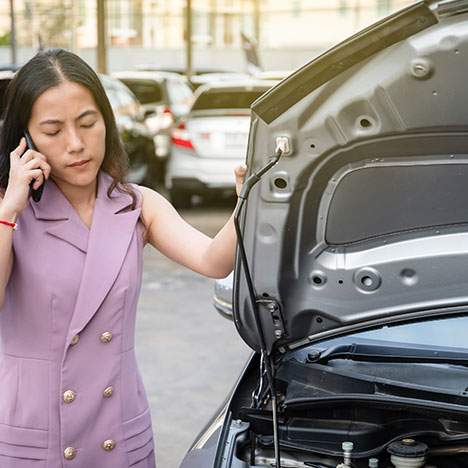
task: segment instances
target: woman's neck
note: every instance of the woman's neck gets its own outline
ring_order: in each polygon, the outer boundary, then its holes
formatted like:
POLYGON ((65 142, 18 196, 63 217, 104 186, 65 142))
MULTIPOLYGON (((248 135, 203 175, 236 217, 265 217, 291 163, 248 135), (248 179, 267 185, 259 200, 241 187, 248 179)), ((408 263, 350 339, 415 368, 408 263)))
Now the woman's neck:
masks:
POLYGON ((83 187, 70 184, 57 179, 53 179, 56 184, 70 203, 76 208, 80 208, 85 209, 94 207, 95 201, 97 197, 97 191, 98 187, 97 178, 95 178, 93 182, 88 186, 83 187))

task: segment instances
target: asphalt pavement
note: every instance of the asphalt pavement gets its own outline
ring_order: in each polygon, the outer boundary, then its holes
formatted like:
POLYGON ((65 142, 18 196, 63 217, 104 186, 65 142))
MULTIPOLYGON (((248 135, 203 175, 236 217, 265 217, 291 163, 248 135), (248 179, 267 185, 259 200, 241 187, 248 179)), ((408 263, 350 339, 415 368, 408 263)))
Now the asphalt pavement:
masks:
MULTIPOLYGON (((144 264, 143 281, 138 309, 136 329, 136 348, 139 365, 151 407, 156 446, 157 468, 174 468, 178 467, 187 449, 202 428, 222 402, 234 384, 250 353, 249 349, 240 338, 233 323, 221 317, 212 305, 214 280, 203 276, 170 260, 150 245, 146 245, 144 253, 144 264)), ((228 219, 234 208, 235 198, 199 204, 188 210, 179 211, 182 217, 190 224, 211 237, 215 235, 228 219)))

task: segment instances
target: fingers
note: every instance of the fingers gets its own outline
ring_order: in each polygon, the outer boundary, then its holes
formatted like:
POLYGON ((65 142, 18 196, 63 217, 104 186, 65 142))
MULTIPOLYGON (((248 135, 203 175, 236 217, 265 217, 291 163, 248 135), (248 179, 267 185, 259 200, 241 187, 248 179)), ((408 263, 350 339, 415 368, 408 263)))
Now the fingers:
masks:
POLYGON ((50 174, 51 168, 51 166, 46 162, 45 158, 38 154, 39 155, 29 161, 24 165, 25 169, 29 169, 29 170, 38 168, 38 167, 43 170, 45 175, 47 179, 50 174))
POLYGON ((19 159, 23 153, 26 148, 27 147, 25 138, 23 137, 22 137, 19 144, 10 154, 11 159, 19 159))
MULTIPOLYGON (((30 187, 35 190, 39 189, 49 177, 51 173, 51 166, 49 165, 45 156, 37 151, 29 150, 25 138, 21 138, 20 142, 14 150, 10 152, 10 164, 9 183, 17 187, 17 192, 22 190, 23 199, 27 200, 28 187, 30 187)), ((19 203, 21 204, 21 199, 19 203)))
POLYGON ((235 169, 235 173, 238 177, 239 176, 245 175, 245 174, 247 171, 247 166, 244 164, 240 164, 242 165, 238 165, 235 169))
POLYGON ((32 169, 31 171, 31 175, 32 173, 34 179, 36 179, 32 187, 34 189, 38 189, 44 182, 45 177, 43 171, 40 169, 32 169))
POLYGON ((41 153, 35 150, 28 149, 21 157, 20 160, 23 164, 25 164, 29 162, 35 158, 39 158, 45 161, 47 161, 46 157, 41 153))
POLYGON ((33 170, 38 169, 40 173, 35 172, 40 176, 40 180, 42 184, 44 177, 48 179, 50 175, 51 170, 51 166, 47 162, 47 158, 43 154, 31 149, 27 149, 26 139, 22 137, 18 146, 11 154, 11 158, 24 165, 24 169, 29 170, 33 170), (24 152, 25 148, 27 150, 24 152))
POLYGON ((24 165, 35 158, 40 158, 45 161, 47 161, 46 157, 41 153, 35 150, 29 149, 27 147, 26 141, 24 137, 22 137, 19 144, 17 148, 10 153, 11 159, 20 160, 24 165))

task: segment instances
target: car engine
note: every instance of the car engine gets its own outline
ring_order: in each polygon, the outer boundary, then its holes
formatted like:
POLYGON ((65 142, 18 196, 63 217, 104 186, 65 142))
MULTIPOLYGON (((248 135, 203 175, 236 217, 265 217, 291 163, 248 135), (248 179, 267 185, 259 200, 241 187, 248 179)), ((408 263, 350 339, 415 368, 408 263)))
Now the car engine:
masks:
MULTIPOLYGON (((281 468, 391 468, 463 468, 468 467, 468 445, 458 445, 430 447, 426 444, 411 438, 406 438, 394 442, 378 457, 359 459, 353 459, 353 443, 344 441, 342 445, 343 451, 343 456, 339 458, 297 453, 282 451, 281 456, 281 468)), ((276 467, 273 449, 256 449, 253 464, 245 465, 251 467, 276 467)), ((243 461, 250 461, 248 450, 244 452, 243 461)))

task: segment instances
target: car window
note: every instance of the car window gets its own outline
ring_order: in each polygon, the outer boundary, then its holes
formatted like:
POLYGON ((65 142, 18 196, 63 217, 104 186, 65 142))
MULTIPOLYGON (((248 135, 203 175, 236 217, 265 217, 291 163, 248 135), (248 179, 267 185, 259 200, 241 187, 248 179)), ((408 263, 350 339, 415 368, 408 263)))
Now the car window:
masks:
POLYGON ((155 103, 163 100, 163 92, 159 83, 154 81, 136 80, 126 79, 122 79, 123 83, 130 88, 130 89, 135 95, 141 104, 155 103))
POLYGON ((192 110, 230 109, 248 109, 256 99, 267 91, 265 88, 260 90, 251 91, 243 90, 210 90, 199 95, 192 107, 192 110))
POLYGON ((452 348, 461 348, 468 349, 468 344, 466 338, 466 330, 468 326, 468 317, 454 317, 415 323, 406 324, 394 326, 388 326, 381 329, 353 334, 351 337, 357 339, 361 338, 391 342, 406 343, 410 345, 438 346, 452 348))

